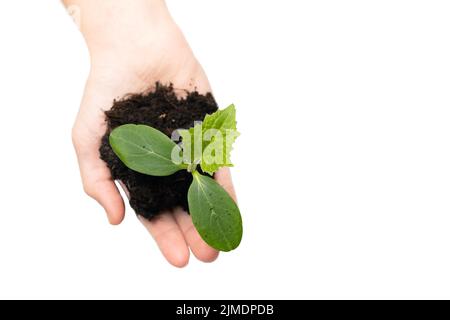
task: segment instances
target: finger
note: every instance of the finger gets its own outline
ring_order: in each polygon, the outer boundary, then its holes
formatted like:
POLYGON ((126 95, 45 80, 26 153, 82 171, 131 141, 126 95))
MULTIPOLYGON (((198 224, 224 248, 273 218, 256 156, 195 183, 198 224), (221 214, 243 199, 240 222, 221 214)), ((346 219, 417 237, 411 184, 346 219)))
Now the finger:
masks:
POLYGON ((169 263, 176 267, 182 268, 188 264, 189 260, 189 250, 182 233, 172 214, 168 212, 164 212, 154 218, 150 221, 141 216, 138 216, 139 219, 147 229, 154 239, 163 255, 169 263))
POLYGON ((237 202, 237 198, 236 194, 232 180, 230 169, 226 167, 224 167, 220 169, 214 174, 214 177, 218 184, 222 186, 228 193, 233 199, 236 203, 237 202))
POLYGON ((195 257, 201 261, 206 262, 212 262, 218 258, 219 252, 208 245, 200 236, 193 224, 191 216, 186 213, 185 211, 180 208, 174 210, 174 217, 182 232, 186 241, 195 257))
POLYGON ((120 224, 124 217, 125 211, 124 203, 117 187, 111 177, 110 172, 105 163, 100 159, 99 150, 94 150, 90 152, 86 152, 81 149, 76 147, 77 154, 83 186, 86 193, 87 194, 98 202, 104 209, 106 211, 109 222, 114 225, 120 224))
MULTIPOLYGON (((151 221, 148 220, 138 215, 138 218, 155 240, 162 253, 168 262, 177 267, 184 267, 189 262, 189 250, 179 227, 176 223, 171 213, 167 212, 156 217, 151 221)), ((129 192, 124 184, 119 180, 120 185, 129 199, 129 192)))

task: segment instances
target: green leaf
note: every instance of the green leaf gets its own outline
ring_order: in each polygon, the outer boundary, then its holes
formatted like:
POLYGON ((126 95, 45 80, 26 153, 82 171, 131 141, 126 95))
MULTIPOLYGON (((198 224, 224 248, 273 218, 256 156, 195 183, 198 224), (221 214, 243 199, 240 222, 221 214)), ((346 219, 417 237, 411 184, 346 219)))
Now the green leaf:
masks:
POLYGON ((202 175, 197 172, 193 173, 194 178, 188 192, 188 196, 189 210, 195 227, 204 241, 212 247, 218 250, 225 251, 230 251, 238 247, 241 241, 243 232, 241 215, 239 209, 234 201, 228 194, 214 179, 202 175))
POLYGON ((212 114, 205 116, 203 123, 197 123, 194 127, 187 130, 178 130, 183 140, 182 145, 184 163, 190 164, 195 163, 199 163, 203 171, 212 174, 217 171, 220 167, 228 166, 229 167, 233 166, 230 159, 232 145, 239 135, 236 129, 236 110, 233 104, 223 110, 219 110, 212 114))
POLYGON ((236 107, 232 104, 223 110, 219 110, 210 115, 206 115, 204 119, 203 124, 204 129, 208 129, 212 128, 220 130, 228 130, 226 129, 236 130, 236 107))
POLYGON ((202 140, 203 133, 202 130, 202 126, 201 122, 195 124, 193 128, 187 129, 182 129, 178 130, 179 133, 182 139, 183 157, 183 162, 187 164, 199 164, 201 163, 203 143, 202 140))
POLYGON ((151 127, 143 125, 126 124, 118 127, 113 130, 109 137, 109 142, 114 152, 127 167, 135 171, 145 174, 155 176, 165 176, 170 175, 186 167, 179 164, 175 164, 172 160, 172 153, 175 148, 180 148, 171 139, 161 132, 151 127))

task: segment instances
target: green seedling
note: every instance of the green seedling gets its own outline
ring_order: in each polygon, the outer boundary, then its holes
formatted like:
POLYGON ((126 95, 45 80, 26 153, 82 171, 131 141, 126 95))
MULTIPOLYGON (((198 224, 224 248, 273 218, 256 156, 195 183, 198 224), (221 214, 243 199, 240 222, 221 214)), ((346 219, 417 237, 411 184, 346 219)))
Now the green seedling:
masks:
POLYGON ((238 247, 241 241, 243 232, 241 215, 239 209, 234 201, 224 189, 211 177, 200 173, 198 168, 212 176, 220 167, 231 166, 230 155, 232 145, 239 134, 236 130, 236 111, 233 104, 225 109, 206 116, 203 121, 197 123, 190 129, 177 130, 182 139, 181 144, 177 144, 163 133, 156 129, 145 125, 125 124, 114 129, 110 134, 109 142, 114 152, 127 167, 142 174, 157 176, 168 176, 180 170, 186 170, 192 173, 193 180, 187 194, 190 214, 195 227, 204 241, 217 250, 230 251, 238 247))

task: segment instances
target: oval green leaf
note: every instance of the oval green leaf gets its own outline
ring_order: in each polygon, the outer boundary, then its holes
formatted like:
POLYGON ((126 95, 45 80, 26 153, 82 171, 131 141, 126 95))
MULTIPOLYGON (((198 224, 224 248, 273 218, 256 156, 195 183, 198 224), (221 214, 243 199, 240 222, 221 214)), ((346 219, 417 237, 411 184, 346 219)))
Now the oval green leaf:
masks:
POLYGON ((192 217, 193 223, 203 240, 212 247, 221 251, 230 251, 238 247, 241 241, 243 232, 241 215, 239 209, 234 201, 222 187, 213 179, 207 176, 204 176, 194 171, 194 178, 188 192, 188 196, 189 210, 192 217))
POLYGON ((182 166, 174 163, 171 157, 173 148, 180 148, 172 140, 160 131, 149 126, 143 125, 126 124, 118 127, 113 130, 109 137, 109 142, 114 152, 127 167, 135 171, 145 174, 155 176, 165 176, 170 175, 182 169, 182 166))

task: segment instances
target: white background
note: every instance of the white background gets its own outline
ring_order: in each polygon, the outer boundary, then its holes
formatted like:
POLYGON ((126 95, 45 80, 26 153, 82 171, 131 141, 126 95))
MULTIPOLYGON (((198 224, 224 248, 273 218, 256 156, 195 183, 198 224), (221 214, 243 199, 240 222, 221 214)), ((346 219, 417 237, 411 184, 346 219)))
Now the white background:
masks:
POLYGON ((236 102, 241 135, 233 155, 235 181, 244 218, 244 239, 238 250, 223 255, 214 264, 202 264, 192 258, 188 267, 181 270, 172 267, 164 260, 153 241, 129 209, 124 224, 117 227, 108 226, 103 210, 83 193, 70 137, 70 131, 89 68, 88 54, 82 38, 58 1, 1 1, 0 8, 0 58, 0 298, 410 298, 450 298, 450 3, 446 1, 307 1, 169 0, 170 8, 207 72, 221 107, 236 102))

